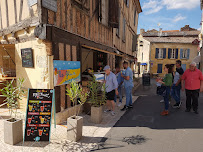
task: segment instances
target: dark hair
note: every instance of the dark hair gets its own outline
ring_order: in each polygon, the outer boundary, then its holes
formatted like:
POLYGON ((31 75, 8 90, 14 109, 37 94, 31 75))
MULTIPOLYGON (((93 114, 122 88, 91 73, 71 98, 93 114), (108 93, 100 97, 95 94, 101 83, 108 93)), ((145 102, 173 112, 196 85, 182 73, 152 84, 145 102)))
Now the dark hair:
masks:
POLYGON ((168 73, 173 73, 173 65, 171 64, 167 64, 164 66, 168 69, 168 73))
POLYGON ((128 62, 124 61, 123 64, 127 64, 128 66, 128 62))
POLYGON ((181 60, 177 60, 176 63, 177 63, 181 66, 182 65, 182 61, 181 60))

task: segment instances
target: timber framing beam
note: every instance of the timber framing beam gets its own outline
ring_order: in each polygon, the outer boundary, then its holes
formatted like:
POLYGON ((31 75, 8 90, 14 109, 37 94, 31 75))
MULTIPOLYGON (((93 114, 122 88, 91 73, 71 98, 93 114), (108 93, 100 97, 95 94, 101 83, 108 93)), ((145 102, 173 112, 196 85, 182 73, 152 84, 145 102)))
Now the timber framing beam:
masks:
POLYGON ((28 19, 27 19, 20 22, 14 25, 7 28, 5 28, 1 30, 0 31, 0 36, 4 36, 10 34, 10 33, 14 33, 16 32, 24 29, 31 26, 35 26, 39 25, 39 17, 33 17, 28 19))
MULTIPOLYGON (((71 33, 65 30, 59 28, 53 25, 43 24, 41 24, 35 28, 35 32, 34 32, 36 37, 42 39, 42 40, 46 40, 57 43, 62 43, 72 45, 73 45, 77 46, 79 42, 81 46, 87 46, 95 48, 102 50, 104 50, 108 52, 115 53, 116 49, 112 47, 101 44, 90 40, 76 34, 71 33)), ((52 53, 53 55, 53 52, 52 53)))

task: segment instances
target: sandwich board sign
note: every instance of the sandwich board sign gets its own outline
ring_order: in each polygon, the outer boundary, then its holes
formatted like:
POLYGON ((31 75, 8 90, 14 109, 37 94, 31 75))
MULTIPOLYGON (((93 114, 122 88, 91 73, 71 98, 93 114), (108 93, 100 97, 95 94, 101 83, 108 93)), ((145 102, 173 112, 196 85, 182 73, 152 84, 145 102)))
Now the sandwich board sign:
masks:
POLYGON ((54 106, 55 108, 54 91, 53 89, 29 89, 28 93, 27 108, 25 126, 24 141, 50 141, 51 124, 52 116, 52 110, 54 106))

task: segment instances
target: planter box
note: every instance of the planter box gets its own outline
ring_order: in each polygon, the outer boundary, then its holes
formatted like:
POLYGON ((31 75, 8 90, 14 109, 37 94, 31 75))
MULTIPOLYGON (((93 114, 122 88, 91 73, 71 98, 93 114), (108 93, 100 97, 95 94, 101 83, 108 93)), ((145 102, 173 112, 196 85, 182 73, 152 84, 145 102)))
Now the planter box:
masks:
POLYGON ((69 117, 67 120, 67 139, 71 141, 75 141, 75 142, 80 140, 82 136, 83 121, 83 117, 77 116, 77 117, 75 120, 73 117, 69 117))
POLYGON ((22 141, 23 141, 23 124, 22 120, 17 119, 13 118, 9 119, 4 121, 4 142, 11 145, 14 145, 22 141))
POLYGON ((93 107, 92 105, 91 110, 91 120, 92 122, 97 124, 101 123, 102 119, 102 110, 103 110, 102 106, 100 107, 93 107))

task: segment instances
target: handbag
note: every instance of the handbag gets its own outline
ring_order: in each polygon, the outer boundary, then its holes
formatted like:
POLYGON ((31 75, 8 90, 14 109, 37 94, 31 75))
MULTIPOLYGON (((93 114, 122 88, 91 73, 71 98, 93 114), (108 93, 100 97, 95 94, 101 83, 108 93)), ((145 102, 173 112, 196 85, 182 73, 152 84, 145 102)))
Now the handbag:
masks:
POLYGON ((166 86, 162 86, 164 85, 157 87, 157 94, 161 96, 164 96, 166 93, 166 86))

